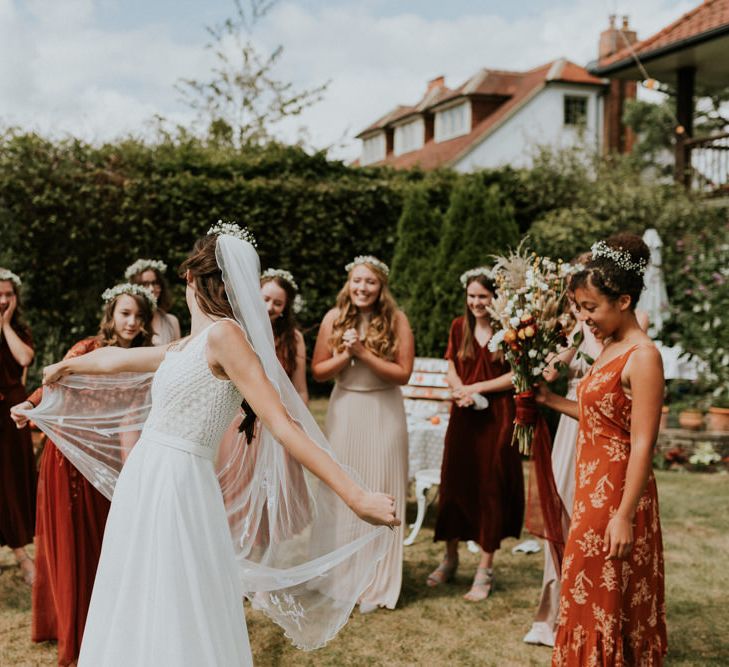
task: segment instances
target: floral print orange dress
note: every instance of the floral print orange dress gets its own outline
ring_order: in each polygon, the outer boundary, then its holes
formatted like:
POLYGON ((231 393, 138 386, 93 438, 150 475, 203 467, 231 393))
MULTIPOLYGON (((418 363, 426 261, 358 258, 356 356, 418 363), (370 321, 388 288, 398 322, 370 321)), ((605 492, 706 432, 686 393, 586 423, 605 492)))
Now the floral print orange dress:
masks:
POLYGON ((620 375, 634 347, 599 368, 593 367, 581 382, 577 390, 580 428, 577 441, 576 486, 572 520, 563 560, 559 619, 552 661, 553 667, 624 666, 646 667, 662 665, 666 647, 663 550, 655 479, 652 472, 638 504, 633 524, 634 536, 633 548, 625 559, 607 559, 603 549, 603 538, 608 522, 617 510, 622 498, 630 449, 631 401, 622 388, 620 375))

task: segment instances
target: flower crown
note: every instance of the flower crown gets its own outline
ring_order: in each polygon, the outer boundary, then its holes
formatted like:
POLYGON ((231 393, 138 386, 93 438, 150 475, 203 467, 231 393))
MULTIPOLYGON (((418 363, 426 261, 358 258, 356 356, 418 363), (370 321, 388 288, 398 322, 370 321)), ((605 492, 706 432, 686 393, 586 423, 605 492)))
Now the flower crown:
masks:
POLYGON ((16 274, 9 270, 5 269, 0 269, 0 280, 5 281, 11 281, 17 289, 22 285, 22 281, 16 274))
POLYGON ((633 261, 630 253, 622 248, 614 248, 610 246, 604 241, 598 241, 591 246, 592 259, 603 257, 609 259, 620 268, 626 271, 633 271, 642 276, 645 273, 647 266, 646 260, 641 258, 637 261, 633 261))
POLYGON ((494 280, 494 272, 490 268, 482 266, 465 271, 460 277, 460 281, 464 289, 467 287, 470 279, 477 277, 482 276, 492 281, 494 280))
POLYGON ((261 279, 268 278, 272 278, 277 277, 281 278, 290 284, 295 291, 299 292, 299 287, 295 281, 293 275, 288 271, 283 269, 267 268, 261 275, 261 279))
POLYGON ((163 261, 151 259, 137 259, 134 263, 127 267, 124 273, 125 279, 129 280, 134 276, 147 270, 156 270, 162 274, 166 272, 167 266, 163 261))
POLYGON ((258 247, 254 235, 245 227, 241 227, 234 221, 228 222, 224 222, 221 220, 217 220, 219 221, 208 230, 207 235, 224 235, 231 236, 243 241, 250 243, 254 247, 258 247))
POLYGON ((151 289, 140 285, 128 283, 115 284, 115 286, 104 291, 101 296, 104 303, 107 304, 123 294, 142 296, 148 301, 152 309, 155 310, 157 305, 157 301, 151 289))
POLYGON ((389 276, 389 267, 383 262, 377 258, 371 255, 362 255, 354 258, 354 260, 345 266, 345 270, 349 273, 354 268, 359 265, 368 264, 375 267, 387 277, 389 276))
POLYGON ((296 293, 292 305, 292 309, 295 314, 301 313, 305 306, 305 301, 298 292, 299 288, 292 275, 289 271, 283 269, 267 268, 261 275, 261 279, 278 277, 289 283, 296 293))

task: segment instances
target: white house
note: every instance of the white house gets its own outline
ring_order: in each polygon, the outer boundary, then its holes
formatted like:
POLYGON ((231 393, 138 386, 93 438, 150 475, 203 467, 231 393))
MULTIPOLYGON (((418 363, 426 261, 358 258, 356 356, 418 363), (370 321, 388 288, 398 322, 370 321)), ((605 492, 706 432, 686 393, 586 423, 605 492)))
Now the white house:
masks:
POLYGON ((528 166, 535 147, 539 145, 566 147, 579 143, 599 150, 602 145, 603 121, 603 97, 609 82, 590 75, 585 69, 566 60, 560 59, 526 72, 514 72, 483 69, 455 90, 447 88, 443 76, 431 81, 423 98, 415 106, 399 106, 359 134, 362 141, 361 165, 384 164, 405 168, 419 166, 425 169, 447 166, 463 171, 503 165, 528 166))

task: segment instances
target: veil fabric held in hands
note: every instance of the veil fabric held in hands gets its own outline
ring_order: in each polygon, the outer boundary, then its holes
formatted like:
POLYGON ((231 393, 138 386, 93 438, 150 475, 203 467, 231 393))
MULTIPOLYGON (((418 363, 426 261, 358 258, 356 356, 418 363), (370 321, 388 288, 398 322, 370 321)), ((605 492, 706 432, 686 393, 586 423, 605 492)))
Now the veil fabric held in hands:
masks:
MULTIPOLYGON (((376 566, 397 534, 361 521, 336 494, 292 458, 261 423, 250 446, 238 429, 241 415, 229 427, 219 447, 216 467, 228 519, 243 593, 284 629, 286 634, 299 648, 312 649, 323 645, 342 627, 361 595, 373 578, 376 566)), ((26 413, 103 495, 111 499, 122 464, 141 433, 151 405, 152 374, 125 373, 114 375, 72 375, 45 389, 40 406, 26 413)), ((290 416, 323 450, 331 453, 330 446, 276 358, 272 328, 259 290, 259 257, 251 244, 233 236, 219 235, 216 246, 216 256, 232 311, 290 416)), ((356 480, 356 473, 346 470, 356 480)))

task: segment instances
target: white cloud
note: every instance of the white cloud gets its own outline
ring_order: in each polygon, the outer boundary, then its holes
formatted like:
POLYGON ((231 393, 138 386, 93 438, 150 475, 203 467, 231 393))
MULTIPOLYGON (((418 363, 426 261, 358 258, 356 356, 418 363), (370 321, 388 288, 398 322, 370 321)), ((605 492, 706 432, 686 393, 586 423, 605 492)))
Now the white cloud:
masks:
MULTIPOLYGON (((257 40, 265 50, 282 43, 286 49, 278 71, 281 79, 294 81, 298 87, 310 87, 332 80, 323 102, 281 125, 280 133, 286 140, 296 140, 301 126, 307 126, 311 143, 322 148, 345 138, 345 145, 332 152, 348 159, 358 154, 357 132, 398 103, 413 103, 421 96, 428 78, 445 74, 449 85, 456 86, 480 68, 528 69, 562 56, 583 64, 595 58, 599 33, 608 24, 605 0, 573 0, 512 19, 481 11, 446 19, 430 19, 411 13, 376 15, 377 3, 334 3, 309 10, 291 0, 278 5, 259 27, 257 40)), ((211 59, 203 47, 206 37, 201 25, 199 43, 190 43, 176 37, 171 26, 153 23, 125 30, 101 26, 98 14, 99 0, 26 0, 26 11, 20 10, 22 0, 0 0, 0 119, 46 132, 69 133, 89 139, 104 139, 144 129, 145 121, 157 113, 187 124, 194 115, 182 105, 173 86, 180 76, 204 77, 211 59)), ((645 38, 694 6, 697 0, 643 0, 630 7, 631 22, 645 38)))

